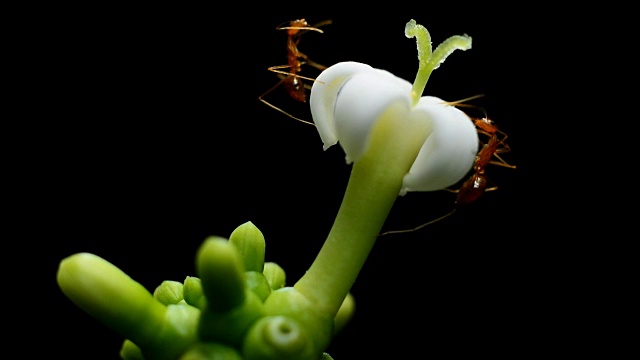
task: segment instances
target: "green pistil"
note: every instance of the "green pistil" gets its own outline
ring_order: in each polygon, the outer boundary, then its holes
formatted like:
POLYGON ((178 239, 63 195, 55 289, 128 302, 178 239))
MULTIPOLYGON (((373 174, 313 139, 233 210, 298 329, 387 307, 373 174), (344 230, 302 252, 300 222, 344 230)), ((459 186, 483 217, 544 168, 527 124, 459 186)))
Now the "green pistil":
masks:
POLYGON ((405 31, 405 35, 409 38, 415 37, 417 42, 419 65, 418 71, 412 88, 411 97, 414 105, 418 102, 423 93, 427 82, 432 72, 455 50, 466 50, 471 48, 472 39, 466 35, 461 36, 457 35, 449 38, 442 43, 432 52, 431 38, 429 33, 425 27, 418 24, 412 19, 406 24, 405 31))

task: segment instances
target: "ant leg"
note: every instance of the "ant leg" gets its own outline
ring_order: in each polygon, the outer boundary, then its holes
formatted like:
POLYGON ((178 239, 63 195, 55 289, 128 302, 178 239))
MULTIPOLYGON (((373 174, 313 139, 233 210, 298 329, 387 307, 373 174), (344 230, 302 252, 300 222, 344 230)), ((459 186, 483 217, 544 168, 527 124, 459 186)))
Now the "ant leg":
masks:
POLYGON ((330 19, 328 19, 317 23, 312 26, 317 29, 318 28, 322 26, 328 25, 332 24, 332 20, 330 19))
POLYGON ((305 57, 305 63, 306 63, 320 70, 324 70, 328 67, 321 64, 315 62, 305 57))
MULTIPOLYGON (((446 188, 441 190, 456 194, 460 192, 460 189, 450 189, 446 188)), ((484 191, 494 191, 498 189, 498 186, 492 186, 494 187, 485 188, 484 191)))
POLYGON ((455 211, 455 209, 450 212, 440 217, 410 229, 399 230, 395 230, 384 232, 378 235, 378 237, 385 236, 383 235, 395 234, 413 232, 421 229, 436 222, 440 221, 452 215, 455 211))
MULTIPOLYGON (((320 70, 324 70, 328 67, 327 66, 317 63, 311 60, 306 54, 299 52, 299 56, 303 58, 307 64, 316 68, 320 70)), ((328 25, 332 24, 332 20, 328 19, 320 22, 313 25, 312 29, 318 31, 322 33, 323 31, 317 28, 328 25)))
POLYGON ((511 151, 511 148, 509 148, 509 145, 503 143, 504 147, 500 148, 493 152, 493 156, 499 161, 493 160, 489 161, 489 165, 490 164, 506 167, 511 169, 515 169, 517 167, 514 165, 512 165, 505 161, 499 154, 502 154, 511 151))
POLYGON ((515 165, 512 165, 508 163, 498 155, 499 154, 494 152, 493 156, 494 156, 500 161, 495 161, 493 160, 488 163, 491 164, 505 167, 513 169, 517 168, 516 167, 515 165))
POLYGON ((326 66, 318 63, 311 60, 307 55, 303 53, 298 51, 298 56, 303 59, 303 62, 301 62, 301 66, 302 65, 306 64, 314 67, 319 70, 324 70, 328 67, 326 66))
MULTIPOLYGON (((479 94, 472 96, 462 99, 454 101, 443 101, 442 104, 461 108, 468 108, 476 110, 482 113, 485 118, 487 117, 487 113, 485 109, 482 107, 476 105, 465 103, 467 102, 485 96, 484 94, 479 94)), ((469 115, 467 116, 471 117, 473 121, 473 117, 469 115)))
POLYGON ((269 67, 267 70, 280 74, 298 78, 311 81, 317 81, 316 79, 299 75, 294 73, 284 71, 279 69, 289 68, 292 66, 286 65, 280 65, 282 66, 277 66, 269 67))
POLYGON ((261 102, 275 110, 280 112, 297 121, 310 125, 314 126, 316 125, 312 122, 298 118, 279 108, 265 100, 264 101, 264 96, 265 96, 271 92, 284 83, 284 80, 287 78, 282 78, 281 80, 268 90, 259 96, 258 98, 261 102))
POLYGON ((301 63, 303 64, 307 64, 314 67, 319 70, 324 70, 328 67, 327 66, 320 64, 311 60, 306 54, 300 52, 299 51, 298 56, 305 60, 301 63))
MULTIPOLYGON (((275 66, 268 69, 269 70, 277 73, 280 75, 289 75, 287 76, 281 76, 279 81, 273 86, 258 97, 259 100, 266 105, 279 112, 282 113, 295 120, 309 125, 316 126, 313 122, 298 118, 274 105, 265 100, 264 97, 280 86, 284 83, 288 76, 297 76, 293 74, 278 70, 278 69, 290 67, 287 64, 282 66, 275 66)), ((304 77, 298 76, 298 77, 302 78, 306 78, 304 77)))
POLYGON ((466 102, 485 96, 484 94, 479 94, 458 100, 452 101, 447 101, 443 102, 443 104, 452 106, 456 106, 469 107, 478 108, 477 106, 469 104, 466 104, 466 102))

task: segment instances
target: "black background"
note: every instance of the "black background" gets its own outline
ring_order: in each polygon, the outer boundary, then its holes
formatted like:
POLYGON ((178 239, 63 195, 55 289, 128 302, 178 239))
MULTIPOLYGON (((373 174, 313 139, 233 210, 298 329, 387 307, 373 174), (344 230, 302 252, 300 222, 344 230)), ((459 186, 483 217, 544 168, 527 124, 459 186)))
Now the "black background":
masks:
MULTIPOLYGON (((363 12, 330 9, 329 4, 281 4, 260 8, 248 4, 225 9, 187 6, 37 8, 22 30, 30 36, 17 53, 24 78, 14 93, 26 100, 19 117, 19 144, 11 150, 23 156, 15 172, 19 187, 13 214, 25 220, 14 243, 26 249, 16 252, 29 260, 16 276, 28 274, 29 317, 22 338, 34 345, 46 338, 49 355, 71 359, 117 359, 122 339, 75 307, 58 289, 54 276, 60 259, 78 252, 92 252, 108 260, 152 291, 162 280, 181 280, 194 274, 193 259, 199 244, 209 235, 228 236, 236 226, 250 220, 262 230, 267 241, 266 260, 278 262, 286 271, 291 286, 312 262, 330 228, 351 171, 338 145, 324 152, 315 128, 295 121, 258 102, 258 97, 279 79, 266 68, 286 63, 285 33, 275 28, 284 22, 304 17, 311 23, 332 19, 322 34, 306 33, 299 48, 314 60, 327 66, 342 61, 360 61, 389 71, 412 82, 418 66, 415 40, 404 37, 405 22, 414 19, 430 31, 434 47, 451 35, 469 34, 473 39, 472 50, 454 52, 430 78, 424 93, 451 101, 485 93, 473 103, 482 106, 508 136, 512 151, 503 157, 518 169, 489 167, 487 175, 498 188, 463 211, 415 233, 380 237, 352 290, 358 304, 354 319, 327 350, 338 360, 386 356, 400 358, 482 355, 501 357, 536 354, 561 341, 561 333, 571 317, 564 296, 570 274, 551 275, 563 250, 548 237, 548 228, 560 215, 539 209, 547 206, 549 160, 540 150, 547 150, 540 87, 554 87, 539 69, 534 48, 547 41, 542 31, 532 32, 529 20, 536 8, 500 9, 477 5, 469 7, 430 5, 391 11, 370 8, 363 12), (553 321, 553 331, 539 329, 553 321)), ((399 199, 385 226, 385 231, 412 227, 450 211, 454 198, 449 192, 413 193, 399 199)), ((306 108, 297 106, 280 88, 268 95, 268 101, 303 118, 311 118, 306 108)), ((307 67, 309 77, 318 74, 307 67)))

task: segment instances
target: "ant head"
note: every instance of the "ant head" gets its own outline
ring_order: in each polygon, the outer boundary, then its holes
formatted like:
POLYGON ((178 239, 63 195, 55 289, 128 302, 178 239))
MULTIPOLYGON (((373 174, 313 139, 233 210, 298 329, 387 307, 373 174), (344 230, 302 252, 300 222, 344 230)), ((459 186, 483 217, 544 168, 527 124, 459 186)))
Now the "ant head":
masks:
POLYGON ((297 28, 304 27, 309 27, 309 25, 306 19, 296 19, 298 20, 294 20, 290 21, 290 27, 299 27, 297 28))
POLYGON ((280 30, 286 30, 289 37, 299 36, 304 33, 308 31, 315 31, 321 33, 324 31, 316 27, 333 23, 331 20, 327 20, 315 26, 311 26, 305 19, 297 19, 282 24, 275 29, 280 30))
POLYGON ((495 133, 497 129, 496 125, 495 125, 494 121, 487 117, 483 117, 485 118, 474 118, 473 120, 476 127, 488 133, 495 133))
POLYGON ((294 20, 283 23, 276 28, 278 30, 286 30, 288 35, 292 36, 296 34, 302 30, 309 29, 309 25, 305 19, 296 19, 298 20, 294 20))

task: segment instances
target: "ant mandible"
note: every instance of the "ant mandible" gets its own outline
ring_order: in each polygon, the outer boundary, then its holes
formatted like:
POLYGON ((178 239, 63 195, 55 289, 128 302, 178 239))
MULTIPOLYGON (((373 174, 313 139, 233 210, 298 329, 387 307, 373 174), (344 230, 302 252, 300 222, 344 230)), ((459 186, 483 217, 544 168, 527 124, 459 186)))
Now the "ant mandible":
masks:
POLYGON ((488 187, 488 180, 485 174, 485 168, 490 164, 501 166, 513 169, 517 168, 503 160, 499 154, 510 151, 510 147, 506 144, 507 134, 502 131, 495 125, 494 121, 485 116, 484 118, 470 118, 476 127, 477 132, 488 137, 488 141, 484 144, 477 154, 472 168, 474 173, 456 190, 446 190, 457 194, 453 210, 440 217, 410 229, 388 231, 383 233, 378 236, 416 231, 450 216, 455 213, 458 209, 475 201, 479 198, 487 191, 492 191, 497 189, 497 187, 488 187))
POLYGON ((287 45, 287 64, 270 67, 267 69, 280 75, 280 81, 257 98, 268 106, 296 120, 309 125, 314 125, 312 122, 298 118, 271 104, 263 98, 282 84, 291 98, 300 102, 306 102, 307 98, 306 91, 310 87, 302 82, 302 80, 316 81, 309 77, 301 76, 302 66, 306 64, 310 65, 320 70, 326 69, 326 66, 317 63, 309 59, 309 57, 298 49, 302 34, 309 31, 324 32, 318 27, 331 24, 333 20, 326 20, 311 27, 305 19, 299 19, 288 22, 288 26, 278 26, 276 30, 286 30, 288 36, 287 45), (281 69, 289 69, 286 71, 281 69))

